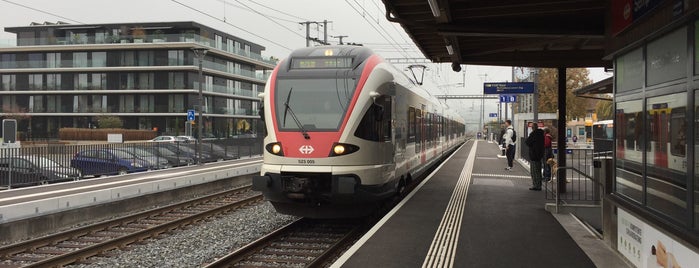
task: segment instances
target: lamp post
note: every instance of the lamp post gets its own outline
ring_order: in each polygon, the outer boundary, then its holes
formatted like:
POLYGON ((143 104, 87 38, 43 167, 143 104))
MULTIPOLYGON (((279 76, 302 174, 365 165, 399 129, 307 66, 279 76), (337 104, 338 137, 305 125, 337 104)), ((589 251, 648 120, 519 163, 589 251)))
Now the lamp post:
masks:
POLYGON ((207 48, 199 47, 192 48, 192 49, 198 61, 199 67, 199 86, 198 90, 199 122, 197 125, 197 134, 198 132, 196 149, 197 153, 197 164, 200 165, 202 164, 201 159, 201 153, 202 135, 203 113, 203 67, 202 65, 204 57, 208 50, 207 48))

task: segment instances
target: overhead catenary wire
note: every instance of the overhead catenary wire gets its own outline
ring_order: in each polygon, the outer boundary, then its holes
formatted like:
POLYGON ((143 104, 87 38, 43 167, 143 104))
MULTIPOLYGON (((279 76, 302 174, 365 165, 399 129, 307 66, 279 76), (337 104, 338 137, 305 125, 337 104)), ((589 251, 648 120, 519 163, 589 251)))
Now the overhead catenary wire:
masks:
MULTIPOLYGON (((375 26, 373 22, 368 20, 366 16, 363 16, 361 11, 359 10, 347 0, 344 1, 357 12, 377 33, 388 42, 391 44, 393 44, 397 43, 395 39, 389 34, 388 37, 375 26), (388 39, 390 38, 391 40, 388 39)), ((410 58, 409 57, 404 51, 399 51, 402 56, 406 58, 410 58)), ((360 4, 355 0, 353 1, 361 6, 359 7, 366 12, 366 11, 362 5, 360 4)), ((383 27, 379 25, 384 32, 387 32, 383 27)), ((374 19, 371 15, 367 14, 370 18, 374 19)), ((400 50, 399 48, 394 46, 396 50, 400 50)))
POLYGON ((254 12, 263 17, 271 21, 281 27, 285 29, 302 38, 304 38, 306 37, 286 27, 267 16, 268 15, 263 14, 260 12, 251 8, 245 4, 238 0, 234 0, 245 7, 250 9, 254 12))
MULTIPOLYGON (((251 13, 255 13, 257 12, 255 9, 238 5, 229 2, 225 0, 217 0, 220 2, 224 3, 224 7, 227 6, 231 6, 251 13)), ((264 14, 268 17, 277 20, 285 22, 292 23, 296 24, 298 22, 295 20, 286 19, 275 16, 270 15, 268 14, 264 14)), ((294 17, 296 16, 290 15, 294 17)))
POLYGON ((292 49, 277 42, 276 42, 252 32, 224 21, 211 15, 197 9, 186 4, 180 2, 176 0, 171 0, 171 1, 183 6, 194 11, 211 18, 222 22, 228 25, 247 33, 262 39, 278 46, 287 50, 291 51, 294 49, 292 49))
POLYGON ((67 20, 75 22, 81 24, 86 24, 86 23, 68 18, 63 16, 52 13, 47 11, 41 10, 37 8, 32 7, 22 4, 11 1, 5 0, 1 0, 4 2, 5 2, 22 7, 35 11, 39 12, 53 16, 67 20))

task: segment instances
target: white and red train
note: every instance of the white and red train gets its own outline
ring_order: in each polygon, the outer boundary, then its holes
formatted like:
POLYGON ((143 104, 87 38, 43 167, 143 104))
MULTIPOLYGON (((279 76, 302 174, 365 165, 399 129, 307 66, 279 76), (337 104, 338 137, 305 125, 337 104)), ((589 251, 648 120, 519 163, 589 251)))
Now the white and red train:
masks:
POLYGON ((253 189, 262 192, 280 213, 319 218, 362 216, 372 212, 382 201, 401 194, 410 182, 465 141, 463 119, 428 93, 427 89, 415 83, 403 73, 367 48, 355 46, 323 46, 295 50, 289 57, 278 64, 269 79, 263 94, 263 117, 266 127, 264 142, 264 162, 260 176, 253 177, 253 189))

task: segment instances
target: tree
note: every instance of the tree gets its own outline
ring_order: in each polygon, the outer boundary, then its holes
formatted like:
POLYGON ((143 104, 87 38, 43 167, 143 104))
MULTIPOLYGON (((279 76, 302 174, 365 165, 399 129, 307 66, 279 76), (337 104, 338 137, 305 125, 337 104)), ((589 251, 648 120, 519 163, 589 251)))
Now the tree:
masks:
POLYGON ((599 101, 596 106, 595 110, 597 115, 598 120, 612 120, 614 115, 613 110, 613 105, 612 101, 599 101))
POLYGON ((102 129, 111 128, 122 128, 123 126, 123 122, 121 118, 114 116, 101 116, 97 118, 97 120, 99 128, 104 128, 102 129))
MULTIPOLYGON (((570 68, 566 70, 566 117, 570 119, 579 117, 583 117, 591 110, 593 106, 590 99, 577 97, 572 93, 576 90, 592 83, 589 77, 589 71, 585 68, 570 68)), ((539 93, 538 104, 538 111, 542 113, 556 113, 559 107, 558 100, 558 74, 557 69, 543 68, 538 70, 537 87, 539 93)))

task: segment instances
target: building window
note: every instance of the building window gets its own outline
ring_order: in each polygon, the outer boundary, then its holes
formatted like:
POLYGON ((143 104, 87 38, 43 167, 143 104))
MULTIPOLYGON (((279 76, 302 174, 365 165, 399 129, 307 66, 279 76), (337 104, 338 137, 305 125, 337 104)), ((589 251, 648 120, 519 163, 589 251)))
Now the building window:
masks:
POLYGON ((687 120, 685 116, 686 112, 687 94, 681 93, 647 99, 647 114, 648 128, 644 132, 648 134, 649 144, 645 159, 646 163, 646 187, 645 194, 648 207, 668 216, 680 222, 684 222, 686 218, 687 206, 686 202, 687 194, 687 181, 686 134, 687 120))
POLYGON ((215 34, 215 47, 218 49, 223 49, 223 39, 221 35, 215 34))
POLYGON ((44 63, 43 57, 43 53, 31 53, 29 54, 28 55, 28 67, 31 68, 43 68, 45 64, 44 63))
POLYGON ((90 88, 88 89, 97 90, 102 90, 106 89, 107 81, 107 77, 106 73, 95 73, 91 74, 90 88))
POLYGON ((643 84, 643 67, 644 63, 643 58, 643 48, 639 48, 616 59, 615 69, 616 91, 623 92, 641 88, 643 84))
POLYGON ((12 91, 16 90, 16 75, 12 74, 14 75, 2 75, 1 78, 1 84, 0 84, 2 91, 12 91))
POLYGON ((186 88, 184 76, 184 73, 169 73, 168 76, 168 82, 169 80, 168 88, 171 89, 182 89, 186 88))
POLYGON ((92 67, 106 67, 107 65, 107 59, 106 61, 107 53, 105 52, 92 52, 92 67))
POLYGON ((43 81, 43 74, 30 74, 29 76, 28 74, 29 80, 29 89, 32 90, 41 90, 44 88, 43 81))
POLYGON ((184 65, 184 51, 182 50, 169 50, 168 53, 168 65, 171 66, 179 66, 184 65))
POLYGON ((75 89, 80 90, 87 90, 89 86, 88 78, 88 74, 84 73, 80 73, 82 74, 75 74, 74 77, 74 83, 75 89))
POLYGON ((17 68, 17 65, 16 54, 0 54, 0 67, 4 69, 17 68))
POLYGON ((46 56, 47 68, 57 68, 61 67, 61 54, 59 53, 47 53, 46 56))
POLYGON ((61 88, 61 74, 46 74, 46 89, 49 90, 60 90, 61 88))
POLYGON ((687 53, 686 45, 687 41, 687 28, 683 27, 652 42, 647 45, 646 67, 647 69, 647 85, 654 85, 686 77, 687 63, 686 65, 687 53))
POLYGON ((88 62, 88 53, 86 52, 74 52, 73 55, 73 67, 89 67, 88 62))
POLYGON ((616 108, 616 159, 616 192, 641 204, 643 203, 643 187, 644 183, 642 162, 645 145, 643 137, 644 129, 643 100, 632 100, 634 101, 618 102, 616 108))
MULTIPOLYGON (((699 90, 695 90, 695 103, 694 114, 695 118, 694 129, 694 146, 699 145, 699 123, 696 118, 699 114, 699 90)), ((699 171, 695 168, 694 173, 694 185, 695 193, 699 192, 699 171)), ((699 231, 699 209, 694 209, 694 229, 699 231)), ((699 150, 695 149, 694 154, 695 167, 697 167, 699 167, 699 150)), ((694 201, 695 207, 699 207, 699 199, 695 195, 694 201)))

